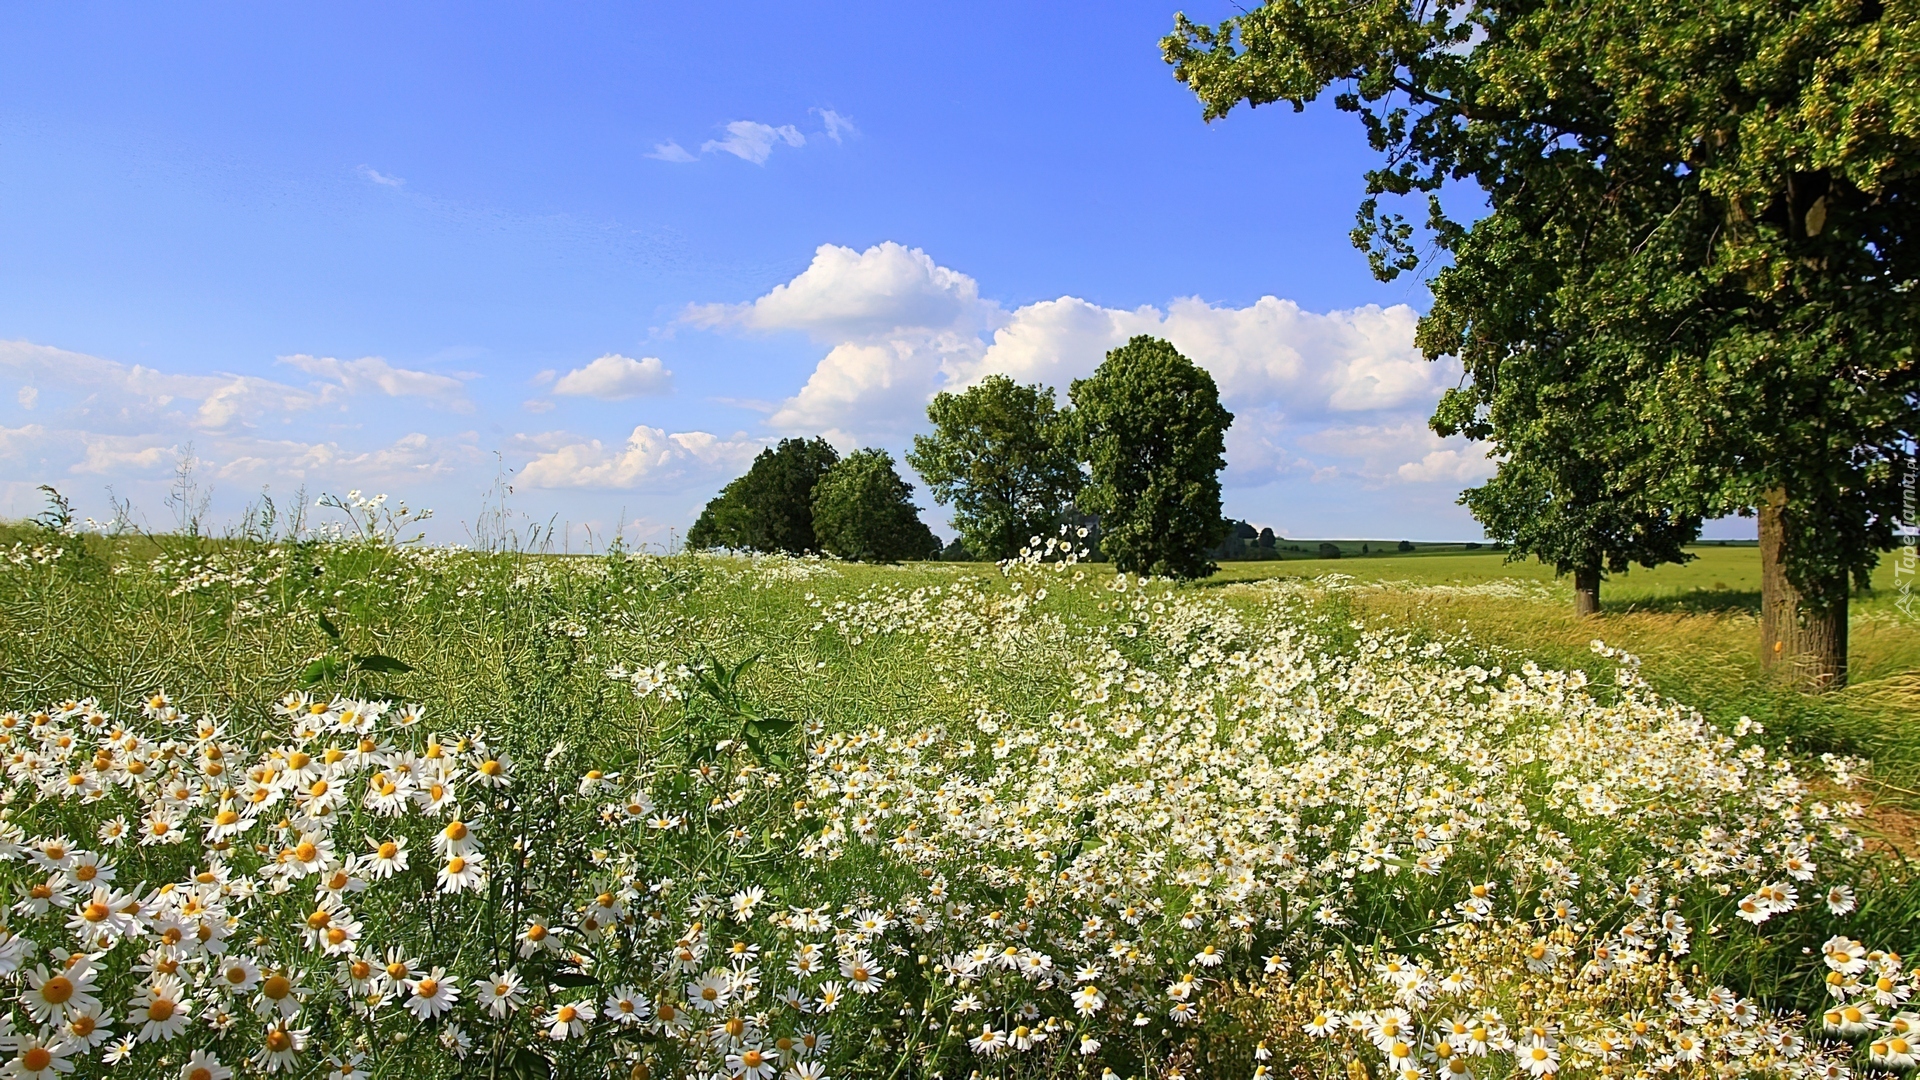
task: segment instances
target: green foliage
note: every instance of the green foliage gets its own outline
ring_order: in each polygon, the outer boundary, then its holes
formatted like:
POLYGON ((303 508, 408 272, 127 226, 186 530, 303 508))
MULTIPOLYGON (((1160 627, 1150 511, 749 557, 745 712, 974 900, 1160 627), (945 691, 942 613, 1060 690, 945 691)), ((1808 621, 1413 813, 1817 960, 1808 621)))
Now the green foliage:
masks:
POLYGON ((992 375, 962 393, 941 392, 927 409, 934 433, 916 437, 906 460, 926 481, 937 502, 955 505, 954 521, 968 549, 979 556, 996 560, 1014 557, 1035 536, 1051 536, 1068 515, 1084 481, 1067 432, 1066 417, 1056 406, 1052 388, 1036 385, 1020 386, 1004 375, 992 375))
POLYGON ((1075 412, 1074 428, 1092 476, 1081 497, 1082 508, 1101 517, 1103 551, 1123 571, 1187 578, 1201 577, 1214 570, 1206 555, 1225 537, 1228 526, 1222 516, 1219 474, 1224 467, 1224 434, 1234 417, 1221 406, 1213 378, 1163 340, 1139 335, 1113 351, 1091 377, 1073 382, 1070 393, 1075 412))
POLYGON ((1229 532, 1209 556, 1215 560, 1225 562, 1230 561, 1280 559, 1280 541, 1271 528, 1256 528, 1246 521, 1232 520, 1227 523, 1229 532))
POLYGON ((1380 209, 1379 196, 1426 195, 1433 243, 1452 260, 1431 282, 1435 301, 1418 334, 1427 355, 1458 355, 1472 380, 1442 404, 1435 426, 1493 440, 1520 468, 1482 501, 1499 518, 1512 506, 1554 505, 1553 519, 1522 540, 1544 557, 1663 558, 1692 518, 1751 511, 1775 492, 1785 497, 1785 571, 1817 607, 1834 604, 1891 544, 1904 454, 1920 425, 1920 371, 1913 358, 1920 266, 1912 240, 1920 193, 1920 97, 1911 76, 1920 55, 1920 7, 1873 1, 1651 3, 1483 2, 1439 6, 1279 0, 1210 28, 1180 18, 1162 48, 1213 119, 1240 103, 1289 102, 1297 109, 1337 86, 1336 107, 1358 114, 1386 164, 1369 172, 1355 237, 1383 279, 1420 265, 1410 223, 1380 209), (1458 178, 1476 182, 1493 211, 1468 227, 1445 215, 1436 192, 1458 178), (1605 461, 1616 473, 1604 483, 1582 473, 1578 459, 1605 461), (1560 401, 1545 397, 1554 385, 1581 390, 1560 401))
POLYGON ((935 557, 942 546, 918 516, 918 508, 911 502, 912 486, 899 477, 890 454, 880 449, 861 449, 831 467, 813 490, 812 520, 821 548, 837 557, 869 562, 887 562, 935 557))
POLYGON ((709 502, 688 534, 686 544, 691 549, 719 548, 800 554, 822 550, 813 522, 813 489, 820 479, 840 459, 836 451, 823 439, 783 439, 776 447, 761 451, 746 474, 727 485, 717 497, 709 502))

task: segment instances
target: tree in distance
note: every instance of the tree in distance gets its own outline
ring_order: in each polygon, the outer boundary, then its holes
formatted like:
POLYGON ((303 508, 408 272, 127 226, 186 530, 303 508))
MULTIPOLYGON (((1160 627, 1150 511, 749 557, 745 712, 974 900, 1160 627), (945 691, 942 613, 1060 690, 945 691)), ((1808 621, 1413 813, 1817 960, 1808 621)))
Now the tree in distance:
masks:
POLYGON ((998 373, 958 394, 942 391, 927 408, 934 432, 916 437, 906 460, 927 483, 936 502, 955 506, 954 521, 965 548, 977 557, 996 560, 1014 557, 1034 536, 1051 536, 1068 516, 1084 481, 1070 441, 1065 415, 1056 406, 1053 389, 1038 385, 1020 385, 998 373))
POLYGON ((791 438, 759 453, 746 474, 729 483, 704 509, 687 536, 686 545, 692 549, 721 548, 772 553, 803 554, 822 550, 813 522, 813 489, 823 475, 840 459, 838 453, 823 439, 806 440, 791 438))
MULTIPOLYGON (((1420 266, 1412 224, 1380 207, 1380 196, 1424 195, 1433 245, 1451 264, 1437 273, 1417 340, 1427 356, 1459 355, 1470 380, 1436 415, 1436 426, 1490 436, 1519 468, 1485 498, 1489 512, 1552 504, 1551 527, 1587 532, 1616 554, 1634 548, 1637 528, 1662 533, 1729 512, 1759 516, 1762 566, 1762 657, 1810 689, 1844 685, 1848 595, 1892 545, 1910 449, 1920 426, 1920 249, 1920 125, 1911 58, 1920 18, 1912 4, 1847 1, 1799 4, 1738 0, 1497 3, 1352 5, 1343 0, 1274 0, 1212 28, 1178 18, 1162 50, 1214 119, 1237 105, 1286 101, 1298 110, 1336 86, 1335 107, 1358 115, 1385 164, 1369 172, 1354 238, 1383 279, 1420 266), (1448 179, 1476 182, 1491 211, 1467 226, 1449 218, 1437 195, 1448 179), (1567 382, 1602 392, 1584 417, 1577 401, 1507 410, 1519 398, 1567 382), (1600 458, 1618 475, 1592 485, 1569 457, 1600 458)), ((1578 538, 1555 537, 1538 550, 1575 552, 1578 538)), ((1644 550, 1662 557, 1667 536, 1644 550)))
MULTIPOLYGON (((1492 443, 1498 464, 1495 476, 1460 496, 1492 542, 1506 546, 1508 562, 1534 557, 1573 579, 1575 612, 1581 616, 1599 615, 1601 580, 1636 563, 1648 568, 1691 560, 1684 547, 1699 538, 1701 515, 1680 510, 1648 471, 1658 459, 1655 428, 1635 416, 1625 397, 1626 378, 1590 337, 1538 327, 1513 327, 1507 340, 1536 341, 1522 358, 1511 345, 1495 344, 1484 329, 1474 338, 1437 319, 1427 326, 1430 347, 1465 357, 1479 376, 1472 385, 1447 391, 1433 416, 1432 427, 1441 435, 1463 434, 1492 443)), ((1475 266, 1483 253, 1478 243, 1464 243, 1459 265, 1475 266)), ((1457 281, 1435 282, 1452 301, 1457 281)), ((1555 305, 1551 313, 1565 319, 1566 307, 1555 305)), ((1588 236, 1587 251, 1602 247, 1588 236)))
POLYGON ((1224 467, 1224 434, 1234 417, 1221 406, 1215 380, 1166 341, 1143 335, 1112 351, 1091 377, 1072 382, 1073 430, 1091 476, 1079 499, 1081 508, 1101 517, 1102 549, 1121 571, 1182 578, 1201 578, 1216 569, 1207 556, 1227 535, 1229 525, 1222 515, 1219 473, 1224 467))
POLYGON ((839 558, 868 562, 895 562, 905 559, 938 558, 942 545, 918 515, 918 508, 911 502, 912 486, 899 476, 889 453, 880 449, 862 449, 851 454, 829 468, 812 490, 812 523, 821 547, 839 558))

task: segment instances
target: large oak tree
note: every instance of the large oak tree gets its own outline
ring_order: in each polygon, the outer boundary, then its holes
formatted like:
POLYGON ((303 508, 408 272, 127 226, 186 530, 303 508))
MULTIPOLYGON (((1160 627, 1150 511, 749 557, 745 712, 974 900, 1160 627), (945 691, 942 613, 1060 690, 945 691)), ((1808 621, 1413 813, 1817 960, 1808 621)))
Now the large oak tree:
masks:
POLYGON ((1333 88, 1337 107, 1358 115, 1383 164, 1369 173, 1355 237, 1383 278, 1421 265, 1413 224, 1380 206, 1380 196, 1426 195, 1429 235, 1449 264, 1433 277, 1434 305, 1419 331, 1428 356, 1459 355, 1472 381, 1441 403, 1435 427, 1491 438, 1510 460, 1533 462, 1532 495, 1564 478, 1571 455, 1604 461, 1614 479, 1588 496, 1685 520, 1740 512, 1759 515, 1763 568, 1762 654, 1813 687, 1844 683, 1847 595, 1891 545, 1902 477, 1920 418, 1920 381, 1914 355, 1920 284, 1913 239, 1920 172, 1920 2, 1907 0, 1507 0, 1442 4, 1396 0, 1277 0, 1212 28, 1179 18, 1163 49, 1212 119, 1239 105, 1286 101, 1298 109, 1333 88), (1562 430, 1583 420, 1579 402, 1527 404, 1569 381, 1597 391, 1591 431, 1528 433, 1510 419, 1562 430), (1436 195, 1449 180, 1475 183, 1491 210, 1469 225, 1450 219, 1436 195))

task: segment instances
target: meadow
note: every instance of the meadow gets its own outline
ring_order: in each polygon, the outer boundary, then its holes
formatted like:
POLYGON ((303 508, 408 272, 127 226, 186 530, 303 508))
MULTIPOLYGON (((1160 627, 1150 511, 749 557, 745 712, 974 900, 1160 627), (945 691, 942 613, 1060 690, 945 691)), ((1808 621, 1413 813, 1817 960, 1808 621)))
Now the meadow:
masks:
POLYGON ((363 505, 354 529, 281 541, 78 535, 18 526, 0 538, 0 730, 8 765, 0 822, 6 1075, 438 1077, 1042 1077, 1841 1076, 1911 1069, 1917 972, 1903 956, 1920 915, 1907 821, 1920 632, 1879 595, 1855 609, 1855 686, 1816 700, 1773 686, 1758 668, 1753 549, 1705 549, 1696 564, 1610 581, 1602 619, 1579 621, 1551 575, 1476 553, 1237 565, 1193 586, 1118 576, 1057 538, 1010 564, 853 565, 819 560, 613 553, 583 557, 409 547, 379 506, 363 505))

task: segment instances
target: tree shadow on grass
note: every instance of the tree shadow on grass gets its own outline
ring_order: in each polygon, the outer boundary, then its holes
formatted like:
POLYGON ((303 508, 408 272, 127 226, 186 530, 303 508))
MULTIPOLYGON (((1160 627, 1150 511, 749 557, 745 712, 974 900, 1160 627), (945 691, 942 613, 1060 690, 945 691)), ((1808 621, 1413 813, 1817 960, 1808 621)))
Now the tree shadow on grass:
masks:
POLYGON ((1603 610, 1609 613, 1641 612, 1667 614, 1720 614, 1741 612, 1758 615, 1761 609, 1761 593, 1757 590, 1741 590, 1721 588, 1693 589, 1668 596, 1609 602, 1603 599, 1603 610))

